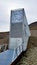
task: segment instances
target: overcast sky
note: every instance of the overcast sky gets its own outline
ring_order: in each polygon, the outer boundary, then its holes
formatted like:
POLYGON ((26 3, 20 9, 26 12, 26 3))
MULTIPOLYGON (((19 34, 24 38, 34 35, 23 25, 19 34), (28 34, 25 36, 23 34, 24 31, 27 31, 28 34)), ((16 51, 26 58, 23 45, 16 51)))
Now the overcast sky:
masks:
POLYGON ((33 22, 37 21, 37 0, 0 0, 0 32, 5 31, 9 31, 10 29, 10 11, 14 9, 23 8, 25 9, 25 11, 28 23, 29 24, 33 22))

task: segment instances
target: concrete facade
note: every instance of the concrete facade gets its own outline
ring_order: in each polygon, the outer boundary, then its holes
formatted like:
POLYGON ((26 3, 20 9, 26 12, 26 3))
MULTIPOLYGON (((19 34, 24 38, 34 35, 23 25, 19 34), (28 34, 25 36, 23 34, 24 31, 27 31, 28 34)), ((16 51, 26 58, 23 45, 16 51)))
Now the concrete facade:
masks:
POLYGON ((9 44, 9 49, 14 49, 14 54, 13 58, 15 56, 15 57, 18 56, 21 52, 26 50, 28 41, 29 35, 30 37, 30 32, 27 21, 24 9, 18 9, 16 10, 12 10, 11 13, 10 26, 10 31, 9 44), (15 52, 15 50, 16 50, 16 51, 15 52), (15 55, 16 54, 16 56, 15 55))

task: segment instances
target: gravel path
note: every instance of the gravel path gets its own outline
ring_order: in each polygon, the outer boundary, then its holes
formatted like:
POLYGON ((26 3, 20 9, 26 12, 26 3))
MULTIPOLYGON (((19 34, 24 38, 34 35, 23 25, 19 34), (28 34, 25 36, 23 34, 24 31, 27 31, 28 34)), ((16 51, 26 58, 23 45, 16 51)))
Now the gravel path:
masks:
POLYGON ((27 54, 27 57, 25 57, 25 53, 20 60, 16 65, 37 65, 37 47, 32 46, 30 49, 29 48, 26 54, 27 54))

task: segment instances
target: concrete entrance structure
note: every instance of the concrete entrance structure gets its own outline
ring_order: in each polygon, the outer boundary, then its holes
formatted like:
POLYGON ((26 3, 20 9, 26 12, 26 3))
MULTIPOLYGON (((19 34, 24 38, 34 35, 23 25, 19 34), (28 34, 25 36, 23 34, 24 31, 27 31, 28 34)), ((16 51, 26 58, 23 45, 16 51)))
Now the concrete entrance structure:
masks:
POLYGON ((11 64, 11 65, 15 65, 16 62, 18 62, 16 60, 21 57, 21 53, 22 53, 22 51, 25 51, 27 47, 28 39, 30 35, 30 31, 29 31, 28 23, 27 23, 27 20, 25 15, 25 12, 24 9, 17 9, 17 10, 13 10, 11 11, 11 20, 10 20, 9 49, 1 53, 0 53, 0 65, 10 65, 11 64), (20 57, 19 57, 20 56, 20 57), (11 63, 12 63, 12 64, 11 63))
POLYGON ((12 60, 14 60, 20 55, 22 51, 25 51, 27 47, 28 39, 30 35, 30 33, 27 21, 24 9, 16 9, 18 10, 13 10, 11 11, 10 24, 10 31, 9 44, 9 49, 10 49, 14 50, 13 57, 14 59, 12 60))

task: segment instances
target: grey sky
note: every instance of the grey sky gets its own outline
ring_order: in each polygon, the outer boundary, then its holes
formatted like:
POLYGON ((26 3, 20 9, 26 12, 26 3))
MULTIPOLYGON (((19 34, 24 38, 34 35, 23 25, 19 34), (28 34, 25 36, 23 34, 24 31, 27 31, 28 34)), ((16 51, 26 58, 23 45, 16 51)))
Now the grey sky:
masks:
POLYGON ((37 21, 37 0, 0 0, 0 32, 3 31, 9 31, 10 29, 10 10, 21 8, 24 8, 25 10, 26 15, 28 23, 29 24, 33 22, 37 21))

